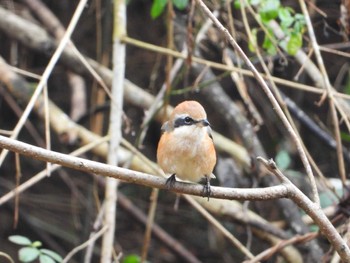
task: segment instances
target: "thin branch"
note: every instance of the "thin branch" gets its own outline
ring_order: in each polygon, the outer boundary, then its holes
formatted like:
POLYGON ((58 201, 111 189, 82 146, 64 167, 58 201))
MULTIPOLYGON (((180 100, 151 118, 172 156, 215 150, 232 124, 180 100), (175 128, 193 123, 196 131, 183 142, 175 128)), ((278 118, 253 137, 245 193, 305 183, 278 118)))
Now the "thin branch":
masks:
MULTIPOLYGON (((8 150, 22 154, 31 158, 48 162, 59 164, 63 166, 89 173, 94 173, 102 176, 115 178, 126 182, 163 189, 168 189, 165 183, 166 179, 153 175, 101 163, 52 151, 49 151, 42 148, 2 136, 0 136, 0 147, 8 150)), ((247 188, 228 188, 212 186, 212 193, 211 198, 215 198, 235 200, 268 200, 280 198, 284 198, 288 196, 288 189, 283 185, 255 189, 247 188)), ((203 195, 203 186, 198 184, 193 184, 181 182, 177 182, 169 190, 173 192, 201 196, 203 195)))
MULTIPOLYGON (((0 86, 0 95, 12 109, 19 119, 23 112, 17 102, 4 87, 0 86)), ((29 133, 33 138, 37 145, 41 147, 45 147, 45 143, 38 131, 29 118, 27 120, 24 125, 29 133)), ((0 130, 1 134, 11 136, 12 132, 6 133, 2 132, 2 130, 0 130)), ((0 72, 2 72, 1 68, 2 66, 2 61, 1 63, 2 58, 0 56, 0 72)))
POLYGON ((318 204, 314 203, 283 174, 277 167, 273 160, 268 161, 258 156, 258 160, 262 162, 267 169, 279 178, 282 182, 289 190, 289 198, 291 199, 310 216, 319 227, 322 234, 326 236, 328 240, 332 245, 344 262, 350 262, 350 250, 348 246, 324 213, 318 204))
POLYGON ((154 222, 156 214, 156 210, 158 201, 159 189, 155 188, 153 188, 150 197, 150 204, 148 212, 147 220, 145 224, 146 226, 143 242, 141 254, 141 263, 148 262, 146 261, 149 251, 151 239, 152 229, 154 226, 154 222))
MULTIPOLYGON (((201 263, 201 261, 194 256, 187 248, 183 246, 181 242, 175 239, 157 224, 152 224, 152 231, 155 237, 165 244, 169 249, 173 251, 178 255, 182 257, 182 260, 191 263, 201 263)), ((148 220, 146 215, 125 196, 121 193, 119 193, 118 198, 118 204, 130 214, 136 218, 137 220, 146 225, 148 220)))
MULTIPOLYGON (((237 51, 248 67, 253 73, 254 76, 266 94, 278 116, 279 116, 286 128, 292 139, 296 145, 298 151, 301 159, 303 163, 307 174, 310 180, 312 185, 316 185, 312 170, 307 157, 303 148, 302 143, 292 127, 280 106, 261 75, 257 70, 229 32, 212 13, 208 8, 203 2, 202 0, 196 0, 198 4, 205 13, 211 18, 214 23, 219 29, 226 37, 230 43, 237 51)), ((319 200, 317 188, 313 187, 313 197, 314 201, 319 200)))
POLYGON ((255 257, 254 256, 237 238, 231 233, 213 216, 209 213, 197 202, 189 196, 185 195, 184 194, 184 198, 194 207, 195 207, 198 212, 202 214, 203 218, 204 217, 216 228, 238 249, 246 256, 251 259, 255 257))
MULTIPOLYGON (((37 87, 34 92, 27 106, 17 124, 10 138, 17 138, 18 135, 33 108, 35 103, 42 91, 44 87, 47 83, 47 81, 53 69, 56 64, 69 40, 84 9, 87 2, 87 0, 80 0, 80 1, 76 9, 70 22, 66 32, 50 60, 39 82, 37 87)), ((7 154, 6 150, 1 153, 0 158, 0 165, 2 164, 7 154)))
MULTIPOLYGON (((107 162, 111 165, 118 165, 118 150, 122 137, 122 125, 123 105, 125 66, 126 49, 125 44, 121 42, 120 37, 126 34, 126 4, 124 0, 115 0, 113 4, 114 21, 113 22, 113 75, 114 75, 112 83, 112 99, 109 121, 109 133, 111 137, 108 152, 107 162)), ((105 199, 105 205, 104 224, 108 226, 108 230, 104 234, 102 244, 101 263, 108 263, 112 262, 112 256, 114 244, 114 239, 116 224, 116 206, 119 181, 112 178, 106 178, 105 199)))
MULTIPOLYGON (((265 250, 256 256, 254 259, 245 261, 242 263, 257 263, 264 260, 268 260, 271 256, 278 252, 285 247, 295 243, 303 242, 308 241, 305 239, 310 239, 310 236, 313 237, 317 235, 317 233, 309 233, 302 236, 296 236, 288 240, 284 240, 279 242, 273 246, 265 250)), ((295 260, 292 261, 295 262, 295 260)))
POLYGON ((15 262, 9 255, 5 253, 0 251, 0 257, 2 257, 6 259, 11 263, 15 263, 15 262))
MULTIPOLYGON (((0 30, 7 34, 12 38, 20 42, 27 47, 43 53, 46 55, 51 54, 51 50, 55 49, 56 45, 54 40, 48 36, 46 32, 35 24, 16 15, 5 9, 0 6, 0 30)), ((111 70, 91 59, 85 58, 89 63, 90 69, 86 67, 87 65, 83 64, 77 53, 68 46, 60 60, 70 69, 75 72, 91 77, 91 69, 98 73, 101 79, 110 87, 114 76, 111 70)), ((124 78, 124 99, 129 103, 143 109, 148 110, 155 102, 155 98, 143 89, 124 78)), ((227 152, 236 160, 248 167, 250 164, 250 158, 248 153, 243 147, 229 139, 216 132, 213 132, 214 142, 218 150, 227 152)), ((17 83, 16 86, 18 92, 15 96, 26 101, 30 101, 27 95, 31 92, 29 85, 17 87, 17 83)), ((51 122, 58 130, 60 135, 63 132, 69 135, 68 130, 61 129, 59 126, 70 126, 77 127, 76 123, 69 121, 69 125, 65 125, 67 120, 51 122)), ((77 131, 82 144, 94 140, 95 135, 91 136, 88 131, 77 131), (83 134, 89 137, 83 138, 83 134)), ((156 120, 163 120, 161 114, 156 114, 156 120)), ((170 114, 173 108, 169 106, 166 111, 170 114)), ((105 144, 104 147, 99 147, 99 149, 104 151, 107 148, 105 144)), ((26 82, 23 80, 17 80, 21 83, 26 82)), ((2 73, 0 75, 3 79, 2 73)))
MULTIPOLYGON (((134 46, 155 52, 162 54, 171 55, 177 58, 181 58, 185 60, 187 57, 187 55, 180 52, 155 45, 132 38, 128 36, 124 36, 123 41, 128 44, 134 46)), ((238 67, 230 66, 224 64, 211 61, 199 57, 193 56, 191 58, 193 62, 205 65, 216 69, 228 71, 232 71, 237 72, 245 76, 252 77, 254 76, 250 70, 244 69, 238 67)), ((272 76, 272 79, 275 83, 289 87, 306 91, 317 94, 322 94, 323 91, 313 86, 308 85, 288 80, 272 76)), ((343 93, 335 92, 335 97, 341 97, 346 99, 350 99, 349 95, 343 93)), ((266 75, 261 73, 261 76, 266 79, 266 75)))
MULTIPOLYGON (((43 170, 26 181, 0 198, 0 206, 4 204, 16 196, 16 194, 20 194, 40 181, 47 177, 46 174, 47 176, 46 170, 43 170)), ((109 140, 109 136, 108 136, 95 140, 90 143, 79 148, 71 153, 69 154, 72 156, 77 156, 81 155, 86 152, 87 152, 101 144, 107 142, 105 141, 109 140)), ((61 166, 56 164, 51 166, 51 173, 61 167, 61 166)))
MULTIPOLYGON (((300 7, 304 15, 308 31, 312 46, 314 50, 315 56, 322 75, 325 88, 327 92, 331 115, 333 123, 334 129, 334 133, 336 142, 336 146, 338 166, 340 177, 344 186, 345 186, 346 182, 346 174, 343 153, 339 124, 339 121, 336 109, 335 101, 333 93, 334 93, 333 89, 330 83, 320 50, 312 24, 305 2, 303 0, 299 0, 300 7)), ((346 120, 346 115, 341 116, 346 120)))
MULTIPOLYGON (((58 41, 64 36, 65 29, 59 20, 49 8, 40 0, 22 0, 36 16, 37 16, 47 29, 49 33, 53 35, 58 41)), ((67 72, 67 77, 72 91, 71 102, 72 107, 70 115, 73 120, 77 120, 81 116, 85 114, 86 110, 85 82, 81 76, 77 74, 71 72, 67 72)), ((73 43, 71 42, 67 44, 73 46, 73 43)))
MULTIPOLYGON (((295 136, 294 141, 300 141, 300 146, 305 154, 306 161, 308 158, 308 153, 306 147, 305 147, 294 122, 287 107, 282 98, 282 94, 279 91, 275 83, 272 79, 272 76, 265 62, 264 61, 259 48, 253 40, 252 42, 254 43, 257 56, 264 71, 269 80, 276 99, 276 103, 277 103, 281 106, 282 112, 284 112, 286 119, 289 123, 291 127, 290 127, 293 132, 292 137, 295 136)), ((317 188, 316 181, 313 175, 308 173, 309 178, 312 191, 313 195, 313 199, 316 203, 320 204, 320 201, 317 188)), ((241 10, 243 19, 249 39, 253 39, 252 38, 251 30, 245 13, 245 9, 241 7, 241 10)), ((250 11, 253 12, 253 10, 250 11)), ((311 171, 311 165, 310 168, 311 171)))
POLYGON ((63 259, 62 263, 66 263, 78 252, 82 250, 88 246, 89 246, 89 244, 96 241, 101 235, 107 231, 108 227, 106 224, 103 228, 102 228, 85 242, 80 245, 76 247, 66 255, 67 256, 63 259))

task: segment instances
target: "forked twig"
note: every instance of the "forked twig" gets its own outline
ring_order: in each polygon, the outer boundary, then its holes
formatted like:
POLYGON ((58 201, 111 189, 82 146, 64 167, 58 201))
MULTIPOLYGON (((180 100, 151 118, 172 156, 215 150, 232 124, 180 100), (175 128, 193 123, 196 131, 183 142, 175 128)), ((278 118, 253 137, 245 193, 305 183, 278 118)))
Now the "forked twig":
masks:
POLYGON ((319 227, 322 234, 326 236, 327 238, 344 262, 350 262, 350 250, 348 246, 324 213, 318 204, 315 204, 280 171, 273 160, 266 160, 262 157, 258 157, 258 160, 272 173, 277 176, 288 189, 288 197, 291 199, 310 216, 319 227))

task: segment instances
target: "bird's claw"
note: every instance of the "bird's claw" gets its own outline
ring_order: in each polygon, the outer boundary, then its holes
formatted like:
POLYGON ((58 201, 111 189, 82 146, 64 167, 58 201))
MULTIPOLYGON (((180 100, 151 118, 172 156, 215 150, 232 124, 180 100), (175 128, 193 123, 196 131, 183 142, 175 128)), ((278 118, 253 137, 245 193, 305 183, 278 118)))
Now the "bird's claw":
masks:
POLYGON ((166 183, 165 183, 168 189, 174 186, 174 185, 176 181, 176 179, 175 174, 172 174, 166 181, 166 183))
POLYGON ((204 186, 203 187, 203 192, 202 190, 203 194, 202 193, 203 197, 207 197, 208 198, 208 202, 212 191, 211 192, 210 180, 209 182, 210 178, 209 180, 207 176, 206 178, 206 182, 204 186))

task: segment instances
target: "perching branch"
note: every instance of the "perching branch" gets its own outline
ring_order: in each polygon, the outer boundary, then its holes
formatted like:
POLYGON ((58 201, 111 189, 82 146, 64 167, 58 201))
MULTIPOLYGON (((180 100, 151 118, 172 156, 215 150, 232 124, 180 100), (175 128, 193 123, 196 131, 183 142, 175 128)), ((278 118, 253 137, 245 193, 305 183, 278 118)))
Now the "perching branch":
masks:
MULTIPOLYGON (((202 196, 203 190, 203 186, 198 184, 192 184, 180 182, 176 182, 172 188, 168 189, 165 183, 165 179, 160 177, 127 169, 109 165, 48 150, 1 136, 0 137, 0 147, 29 157, 35 159, 58 164, 67 167, 86 172, 115 178, 123 181, 161 189, 166 189, 178 193, 202 196)), ((320 228, 320 231, 324 234, 343 260, 350 263, 350 249, 320 208, 310 200, 293 184, 280 172, 272 161, 267 161, 262 158, 259 158, 267 168, 281 180, 282 184, 277 186, 255 189, 218 187, 212 186, 212 191, 211 198, 215 198, 235 200, 268 200, 282 198, 290 198, 310 216, 320 228)))
MULTIPOLYGON (((162 189, 167 189, 174 192, 179 193, 200 196, 203 194, 203 186, 198 184, 192 184, 181 182, 176 182, 172 188, 168 189, 165 184, 165 179, 157 176, 123 168, 105 164, 52 151, 49 151, 42 148, 18 141, 2 136, 0 136, 0 148, 6 149, 29 157, 35 159, 62 165, 62 166, 90 173, 98 174, 102 176, 115 178, 127 182, 162 189)), ((215 198, 235 200, 268 200, 288 197, 288 188, 283 184, 276 186, 256 189, 244 188, 228 188, 212 186, 212 193, 211 198, 215 198)))

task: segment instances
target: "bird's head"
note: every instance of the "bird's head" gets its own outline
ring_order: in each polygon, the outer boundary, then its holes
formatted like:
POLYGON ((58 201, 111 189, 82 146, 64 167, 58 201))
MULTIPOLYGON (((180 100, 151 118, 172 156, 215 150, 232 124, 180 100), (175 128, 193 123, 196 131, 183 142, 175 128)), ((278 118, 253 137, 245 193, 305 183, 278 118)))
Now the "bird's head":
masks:
POLYGON ((207 119, 207 115, 202 105, 195 101, 184 101, 176 106, 171 115, 168 122, 163 125, 162 130, 170 132, 175 130, 179 128, 188 127, 192 130, 195 128, 206 127, 210 127, 210 124, 207 119))

